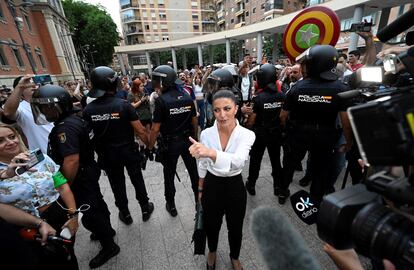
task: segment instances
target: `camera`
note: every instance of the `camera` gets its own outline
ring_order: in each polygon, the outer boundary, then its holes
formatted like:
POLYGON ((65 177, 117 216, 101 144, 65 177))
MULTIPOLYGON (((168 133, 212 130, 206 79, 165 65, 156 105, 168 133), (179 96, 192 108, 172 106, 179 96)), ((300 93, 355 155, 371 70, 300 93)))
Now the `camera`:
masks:
POLYGON ((409 171, 414 162, 414 48, 409 49, 398 55, 389 55, 375 67, 360 70, 352 75, 351 83, 353 90, 339 94, 341 97, 353 102, 354 106, 348 108, 348 113, 357 144, 362 158, 367 165, 374 166, 378 170, 361 183, 325 196, 320 206, 317 221, 317 230, 320 238, 337 249, 345 249, 354 248, 358 253, 380 262, 384 259, 388 259, 399 269, 414 269, 414 171, 409 171), (402 166, 405 172, 398 176, 381 166, 402 166), (405 65, 405 73, 396 69, 401 62, 405 65))
MULTIPOLYGON (((18 167, 16 170, 16 174, 19 175, 23 174, 25 172, 37 164, 44 160, 44 156, 40 149, 36 149, 30 152, 29 159, 29 160, 26 165, 22 167, 18 167)), ((18 163, 24 163, 27 161, 19 160, 18 163)))

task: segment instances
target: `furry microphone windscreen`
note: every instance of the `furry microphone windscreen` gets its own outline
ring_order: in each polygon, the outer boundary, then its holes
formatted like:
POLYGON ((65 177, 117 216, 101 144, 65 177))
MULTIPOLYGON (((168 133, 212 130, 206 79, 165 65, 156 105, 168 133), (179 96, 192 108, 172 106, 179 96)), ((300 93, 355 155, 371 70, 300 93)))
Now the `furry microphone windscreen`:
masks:
POLYGON ((311 253, 303 239, 299 233, 282 214, 277 208, 261 207, 253 211, 252 218, 251 229, 260 249, 262 255, 267 265, 269 270, 286 270, 290 269, 313 270, 320 270, 321 267, 311 253))

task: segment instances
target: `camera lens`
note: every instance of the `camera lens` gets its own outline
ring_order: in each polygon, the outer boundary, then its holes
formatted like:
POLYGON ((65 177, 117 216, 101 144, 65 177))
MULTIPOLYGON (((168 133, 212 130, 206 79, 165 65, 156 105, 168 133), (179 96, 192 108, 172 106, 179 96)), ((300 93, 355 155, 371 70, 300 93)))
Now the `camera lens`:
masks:
POLYGON ((403 216, 378 203, 371 203, 364 207, 356 216, 352 225, 352 236, 357 252, 367 257, 381 259, 387 258, 395 264, 403 269, 412 269, 414 262, 414 224, 410 220, 403 216))

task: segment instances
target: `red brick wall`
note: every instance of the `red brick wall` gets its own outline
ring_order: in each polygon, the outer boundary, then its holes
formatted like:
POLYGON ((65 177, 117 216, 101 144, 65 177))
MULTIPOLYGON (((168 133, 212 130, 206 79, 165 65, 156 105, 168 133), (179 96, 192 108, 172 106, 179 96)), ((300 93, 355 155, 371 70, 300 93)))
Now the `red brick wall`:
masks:
MULTIPOLYGON (((32 52, 33 58, 36 64, 38 74, 46 73, 53 74, 59 74, 61 70, 57 61, 56 55, 43 15, 40 11, 32 12, 30 8, 26 8, 33 32, 29 32, 25 19, 19 7, 16 9, 17 16, 23 19, 22 35, 25 43, 29 44, 32 52), (42 68, 40 61, 35 51, 35 47, 39 47, 46 65, 46 69, 42 68)), ((1 45, 9 64, 8 69, 0 68, 0 76, 13 76, 22 74, 33 73, 29 61, 23 48, 21 40, 17 29, 14 23, 14 19, 5 1, 0 1, 1 8, 5 17, 4 20, 0 20, 0 39, 4 41, 15 40, 18 45, 18 49, 24 64, 24 70, 18 69, 16 60, 13 54, 11 47, 5 44, 1 45)))

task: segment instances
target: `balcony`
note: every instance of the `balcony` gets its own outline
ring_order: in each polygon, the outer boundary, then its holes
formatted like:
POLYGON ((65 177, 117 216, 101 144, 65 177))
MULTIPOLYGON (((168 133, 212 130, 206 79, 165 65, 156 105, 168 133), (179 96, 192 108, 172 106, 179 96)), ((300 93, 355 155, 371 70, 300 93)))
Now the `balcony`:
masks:
POLYGON ((245 24, 244 20, 243 22, 237 23, 234 27, 234 29, 240 28, 241 27, 245 25, 245 24))
POLYGON ((242 0, 235 0, 235 2, 236 4, 242 2, 242 0))
POLYGON ((223 0, 216 0, 215 4, 217 5, 223 2, 223 0))
POLYGON ((217 12, 217 18, 220 18, 224 17, 224 13, 223 10, 221 10, 217 12))
POLYGON ((125 32, 126 36, 134 35, 143 34, 144 34, 143 30, 140 28, 136 29, 129 29, 126 31, 125 32))
POLYGON ((123 23, 129 23, 134 22, 141 21, 141 18, 137 16, 126 16, 121 19, 123 23))
POLYGON ((235 13, 235 14, 237 17, 244 14, 245 10, 244 7, 242 7, 236 12, 235 13))
POLYGON ((225 18, 223 17, 224 18, 219 18, 217 22, 217 25, 220 25, 225 23, 225 18))

